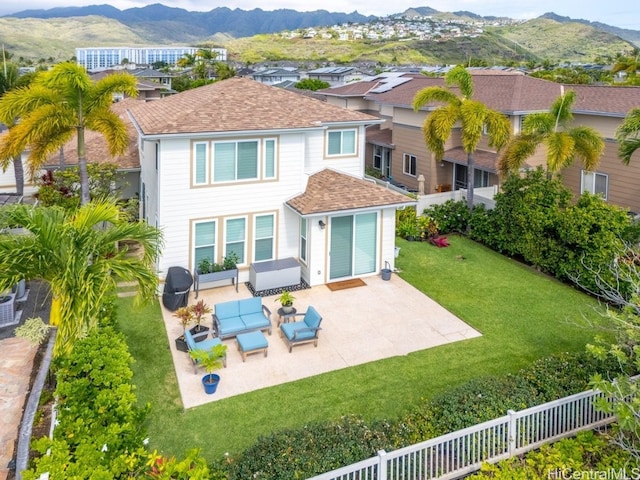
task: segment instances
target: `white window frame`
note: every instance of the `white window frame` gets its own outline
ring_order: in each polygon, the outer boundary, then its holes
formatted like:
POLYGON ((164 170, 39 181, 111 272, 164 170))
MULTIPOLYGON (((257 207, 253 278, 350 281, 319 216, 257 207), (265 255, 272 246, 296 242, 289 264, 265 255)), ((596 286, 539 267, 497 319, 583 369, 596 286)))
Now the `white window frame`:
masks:
POLYGON ((265 213, 263 214, 257 214, 253 216, 253 233, 254 231, 253 240, 253 261, 260 261, 275 260, 276 230, 276 213, 265 213), (258 237, 257 234, 257 220, 261 217, 272 217, 272 231, 270 237, 258 237), (259 259, 256 258, 257 248, 257 240, 264 240, 269 238, 272 240, 271 249, 271 254, 269 258, 265 258, 259 259))
POLYGON ((210 260, 212 263, 217 261, 217 241, 218 225, 218 221, 214 219, 207 219, 193 222, 193 254, 194 270, 197 266, 197 263, 200 263, 197 260, 196 249, 206 247, 213 247, 213 256, 210 260), (209 244, 197 245, 196 242, 196 229, 198 224, 214 223, 214 230, 213 243, 209 244))
POLYGON ((224 256, 226 256, 229 252, 228 244, 233 243, 239 243, 237 242, 230 242, 228 238, 228 225, 230 221, 244 219, 244 236, 242 240, 243 247, 243 251, 242 255, 238 264, 243 265, 247 263, 247 252, 248 220, 247 216, 240 216, 238 217, 231 217, 225 218, 224 223, 224 256))
POLYGON ((327 131, 326 138, 326 151, 328 157, 349 156, 356 155, 358 146, 358 130, 355 128, 347 128, 349 129, 331 130, 327 131), (329 140, 331 136, 336 134, 340 134, 340 152, 336 153, 329 153, 329 147, 330 143, 329 140), (353 145, 353 151, 345 151, 345 147, 344 134, 349 132, 353 132, 354 136, 353 145))
POLYGON ((592 194, 597 194, 601 196, 604 200, 608 200, 608 175, 602 173, 583 170, 581 172, 581 193, 588 192, 592 194), (596 192, 596 181, 598 177, 602 177, 605 182, 605 192, 596 192))
POLYGON ((403 153, 403 173, 410 176, 415 177, 417 176, 417 156, 409 153, 403 153), (411 162, 413 162, 413 168, 414 172, 411 174, 411 162))

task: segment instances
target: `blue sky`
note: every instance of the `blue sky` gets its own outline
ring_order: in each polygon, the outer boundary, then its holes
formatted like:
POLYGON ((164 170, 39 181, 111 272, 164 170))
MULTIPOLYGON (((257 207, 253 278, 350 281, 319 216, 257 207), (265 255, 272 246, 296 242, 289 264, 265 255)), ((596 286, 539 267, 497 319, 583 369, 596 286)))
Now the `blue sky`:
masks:
MULTIPOLYGON (((358 12, 365 15, 377 15, 381 16, 401 12, 411 7, 426 6, 445 12, 465 10, 481 15, 505 16, 518 19, 527 19, 534 18, 548 12, 553 12, 559 15, 595 21, 633 30, 640 30, 640 10, 633 0, 612 0, 595 2, 582 0, 441 0, 432 1, 398 0, 391 2, 364 0, 304 0, 232 0, 173 0, 169 1, 125 0, 109 0, 109 4, 120 9, 139 7, 155 3, 162 3, 168 6, 194 11, 208 11, 218 7, 240 8, 247 11, 256 8, 270 11, 283 8, 305 11, 322 9, 334 12, 358 12)), ((5 15, 29 9, 47 9, 55 6, 64 7, 107 3, 106 1, 68 0, 2 0, 0 7, 0 15, 5 15)))

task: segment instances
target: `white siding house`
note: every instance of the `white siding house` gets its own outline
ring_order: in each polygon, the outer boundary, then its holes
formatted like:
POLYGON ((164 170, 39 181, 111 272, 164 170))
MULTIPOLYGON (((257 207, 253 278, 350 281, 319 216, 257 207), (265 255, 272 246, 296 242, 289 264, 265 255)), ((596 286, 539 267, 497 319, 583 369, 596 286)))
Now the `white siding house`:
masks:
POLYGON ((388 261, 393 266, 394 253, 395 209, 416 203, 411 199, 363 180, 366 126, 381 122, 376 117, 330 105, 324 102, 244 78, 233 78, 131 108, 130 115, 139 135, 141 178, 141 211, 146 221, 161 228, 166 240, 157 266, 162 278, 170 266, 181 266, 193 271, 203 257, 219 263, 229 251, 239 255, 240 281, 248 281, 251 263, 293 257, 300 263, 303 280, 312 286, 339 279, 378 274, 388 261))

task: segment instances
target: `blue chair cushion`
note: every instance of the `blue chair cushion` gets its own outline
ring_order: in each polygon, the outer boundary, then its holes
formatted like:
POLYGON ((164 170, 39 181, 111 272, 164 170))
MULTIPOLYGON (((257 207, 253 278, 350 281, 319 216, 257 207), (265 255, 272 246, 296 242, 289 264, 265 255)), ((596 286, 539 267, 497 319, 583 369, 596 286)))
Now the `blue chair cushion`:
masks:
POLYGON ((258 313, 262 311, 262 299, 259 297, 252 297, 250 298, 244 299, 238 302, 239 304, 239 315, 244 318, 246 314, 258 313))
POLYGON ((218 338, 209 338, 205 340, 197 343, 196 346, 197 349, 205 350, 209 350, 213 348, 213 347, 222 343, 220 339, 218 338))
POLYGON ((192 335, 189 330, 185 330, 184 335, 186 344, 187 343, 188 350, 193 350, 195 347, 195 343, 196 343, 192 335))
POLYGON ((233 317, 223 318, 219 318, 220 330, 219 334, 226 335, 236 332, 245 330, 246 328, 245 324, 239 316, 235 316, 233 317))
POLYGON ((304 322, 308 327, 316 328, 320 325, 322 318, 314 307, 309 306, 306 313, 304 317, 304 322))
POLYGON ((268 342, 260 330, 254 332, 240 334, 236 337, 241 350, 244 352, 268 347, 268 342))
POLYGON ((238 317, 240 314, 238 301, 231 301, 215 304, 215 314, 220 320, 232 317, 238 317))
POLYGON ((240 317, 245 324, 247 329, 251 329, 262 328, 269 325, 269 321, 262 312, 256 313, 244 314, 240 317))
POLYGON ((303 321, 300 322, 295 322, 285 323, 281 325, 281 329, 285 335, 289 340, 294 340, 294 337, 298 331, 299 332, 295 339, 296 340, 304 340, 311 339, 315 338, 317 334, 317 330, 305 330, 309 328, 307 324, 303 321))

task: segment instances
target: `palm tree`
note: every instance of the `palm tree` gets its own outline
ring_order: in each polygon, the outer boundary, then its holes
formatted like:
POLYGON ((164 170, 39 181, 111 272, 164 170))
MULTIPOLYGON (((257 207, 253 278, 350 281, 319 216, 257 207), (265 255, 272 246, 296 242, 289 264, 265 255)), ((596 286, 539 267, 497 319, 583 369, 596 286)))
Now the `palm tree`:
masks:
POLYGON ((435 155, 437 161, 441 161, 444 155, 445 144, 456 124, 460 121, 463 147, 467 155, 468 175, 468 189, 467 200, 469 209, 473 209, 474 173, 474 153, 481 138, 485 126, 489 139, 489 146, 498 150, 509 141, 510 133, 510 124, 507 117, 500 112, 491 109, 482 103, 472 99, 473 93, 473 83, 472 76, 463 66, 459 65, 450 70, 445 76, 446 87, 428 87, 417 92, 413 100, 413 107, 415 111, 432 102, 440 102, 446 104, 435 109, 426 117, 423 127, 424 136, 427 146, 435 155), (452 84, 460 88, 461 98, 449 88, 452 84))
MULTIPOLYGON (((0 73, 0 97, 4 96, 7 92, 15 88, 19 85, 19 73, 18 66, 12 62, 7 62, 3 48, 3 67, 0 73)), ((21 153, 11 158, 0 161, 0 166, 5 172, 9 165, 13 162, 16 187, 16 194, 21 197, 24 192, 24 171, 21 153)), ((15 123, 11 122, 6 125, 11 128, 15 123)))
POLYGON ((572 163, 575 158, 580 158, 585 169, 591 171, 596 168, 605 146, 604 141, 595 129, 584 126, 570 127, 573 116, 571 107, 575 101, 575 91, 569 91, 565 93, 562 88, 562 94, 552 104, 550 112, 532 114, 525 117, 522 126, 522 131, 511 140, 498 160, 498 169, 503 176, 516 172, 523 166, 526 159, 532 156, 541 144, 546 145, 546 164, 547 172, 551 176, 572 163))
POLYGON ((616 138, 619 144, 618 152, 620 157, 625 165, 628 165, 634 152, 640 147, 640 108, 636 108, 629 111, 623 122, 618 128, 616 132, 616 138))
POLYGON ((28 87, 12 89, 0 99, 0 121, 12 126, 0 146, 0 162, 7 162, 29 148, 29 170, 32 178, 51 154, 57 151, 76 134, 81 188, 81 203, 86 205, 90 201, 85 142, 85 129, 97 131, 104 136, 112 156, 123 153, 127 148, 129 141, 125 124, 110 108, 114 94, 119 93, 133 97, 137 96, 136 78, 126 73, 111 74, 97 82, 93 81, 82 67, 72 62, 65 62, 54 66, 50 71, 39 73, 28 87))
POLYGON ((162 240, 159 230, 142 222, 127 222, 114 200, 105 199, 84 205, 71 212, 60 207, 46 207, 18 204, 5 207, 0 214, 0 229, 7 226, 22 227, 26 234, 0 234, 0 289, 8 288, 21 279, 29 280, 39 278, 48 282, 52 293, 51 323, 59 326, 55 349, 56 355, 66 353, 72 348, 74 341, 96 327, 106 301, 114 294, 117 281, 136 281, 138 286, 137 303, 155 298, 157 283, 155 263, 162 240), (135 241, 141 246, 142 256, 129 256, 126 248, 117 248, 118 242, 135 241))

